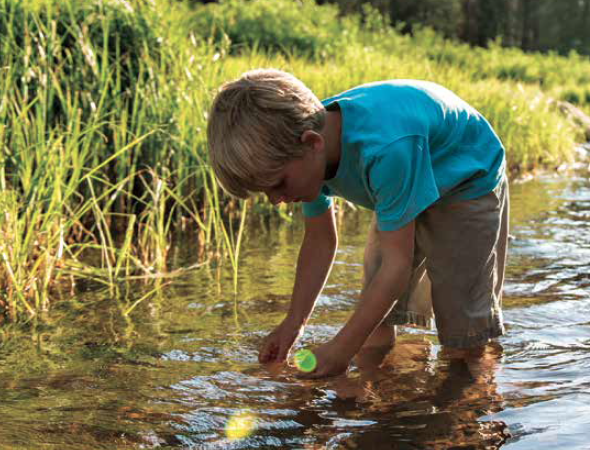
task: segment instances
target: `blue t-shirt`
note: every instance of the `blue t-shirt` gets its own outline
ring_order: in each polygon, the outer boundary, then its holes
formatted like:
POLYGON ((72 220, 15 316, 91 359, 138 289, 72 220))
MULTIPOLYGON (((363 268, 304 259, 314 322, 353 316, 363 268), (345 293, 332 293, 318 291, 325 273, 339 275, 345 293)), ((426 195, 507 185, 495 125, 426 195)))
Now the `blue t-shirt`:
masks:
POLYGON ((321 193, 315 201, 303 204, 304 215, 308 217, 319 216, 331 206, 331 196, 338 196, 376 212, 379 230, 396 230, 415 219, 419 214, 435 202, 449 202, 472 199, 485 195, 494 189, 503 175, 505 168, 505 153, 502 143, 488 122, 479 112, 446 88, 431 82, 408 80, 393 80, 367 84, 349 90, 323 101, 324 106, 329 110, 338 106, 342 115, 341 154, 338 169, 334 178, 324 181, 321 193))

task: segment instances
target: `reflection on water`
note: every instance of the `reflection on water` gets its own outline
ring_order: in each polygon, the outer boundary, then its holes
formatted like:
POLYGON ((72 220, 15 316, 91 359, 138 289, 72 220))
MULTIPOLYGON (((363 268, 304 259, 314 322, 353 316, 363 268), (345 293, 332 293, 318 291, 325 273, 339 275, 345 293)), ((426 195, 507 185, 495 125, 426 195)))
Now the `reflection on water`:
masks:
MULTIPOLYGON (((505 299, 505 315, 509 334, 465 362, 439 346, 434 333, 409 328, 402 331, 393 348, 373 348, 358 356, 348 376, 322 381, 301 381, 294 366, 260 366, 257 362, 257 345, 287 311, 295 258, 302 229, 295 226, 276 227, 262 237, 251 235, 245 243, 238 294, 232 292, 231 272, 212 268, 186 274, 126 318, 121 312, 143 294, 137 286, 119 293, 94 292, 57 304, 43 323, 31 324, 26 334, 6 329, 0 351, 0 449, 115 449, 150 448, 240 449, 252 448, 341 449, 497 449, 590 449, 586 438, 590 425, 590 281, 586 267, 590 259, 590 183, 584 174, 577 176, 547 177, 511 186, 512 239, 505 299)), ((369 216, 359 212, 341 223, 341 245, 334 270, 300 346, 309 346, 329 339, 344 323, 358 295, 364 238, 369 216)), ((191 245, 182 245, 178 251, 188 252, 191 245)))

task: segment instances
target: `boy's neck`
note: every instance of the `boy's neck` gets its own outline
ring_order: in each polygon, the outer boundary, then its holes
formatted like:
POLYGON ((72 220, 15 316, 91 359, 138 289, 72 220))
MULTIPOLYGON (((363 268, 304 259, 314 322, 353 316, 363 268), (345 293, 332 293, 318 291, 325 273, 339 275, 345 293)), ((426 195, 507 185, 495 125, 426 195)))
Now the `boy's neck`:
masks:
POLYGON ((324 178, 327 180, 332 178, 336 175, 340 160, 341 152, 341 114, 339 109, 328 111, 326 115, 326 121, 322 132, 325 143, 326 165, 324 178))

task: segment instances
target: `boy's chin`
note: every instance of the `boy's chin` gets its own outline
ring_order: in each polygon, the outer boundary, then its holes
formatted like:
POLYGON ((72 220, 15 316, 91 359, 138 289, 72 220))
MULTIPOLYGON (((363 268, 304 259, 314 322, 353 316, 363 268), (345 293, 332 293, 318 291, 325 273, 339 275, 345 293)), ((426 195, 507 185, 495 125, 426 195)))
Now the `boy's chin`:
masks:
POLYGON ((314 201, 320 196, 321 192, 321 187, 314 193, 316 194, 311 194, 303 197, 302 196, 301 201, 306 202, 312 202, 314 201))

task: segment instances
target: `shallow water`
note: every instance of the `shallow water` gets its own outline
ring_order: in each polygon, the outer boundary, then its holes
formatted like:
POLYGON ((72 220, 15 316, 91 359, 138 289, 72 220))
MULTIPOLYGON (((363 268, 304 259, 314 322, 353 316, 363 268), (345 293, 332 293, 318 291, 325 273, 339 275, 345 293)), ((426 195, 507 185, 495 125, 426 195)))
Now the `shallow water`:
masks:
MULTIPOLYGON (((297 379, 293 368, 261 367, 257 362, 257 345, 287 311, 294 263, 302 230, 296 226, 270 227, 268 232, 251 233, 244 245, 237 294, 233 294, 230 270, 209 268, 190 272, 165 287, 149 301, 141 303, 127 319, 121 312, 143 295, 141 286, 114 292, 92 290, 55 305, 43 323, 31 324, 32 332, 6 331, 0 353, 0 449, 116 449, 151 448, 236 449, 256 448, 361 449, 557 449, 590 449, 590 280, 587 269, 590 258, 590 183, 585 173, 548 177, 511 186, 511 245, 504 303, 508 335, 500 339, 501 347, 489 347, 485 357, 469 364, 454 361, 440 349, 433 331, 403 328, 396 344, 379 368, 368 363, 352 369, 347 377, 313 382, 297 379), (250 414, 241 438, 228 438, 227 424, 234 415, 250 414)), ((341 243, 334 270, 301 343, 306 346, 328 340, 344 322, 358 295, 364 237, 369 215, 361 213, 351 215, 340 225, 341 243)), ((189 241, 178 246, 178 263, 191 258, 189 241)))

